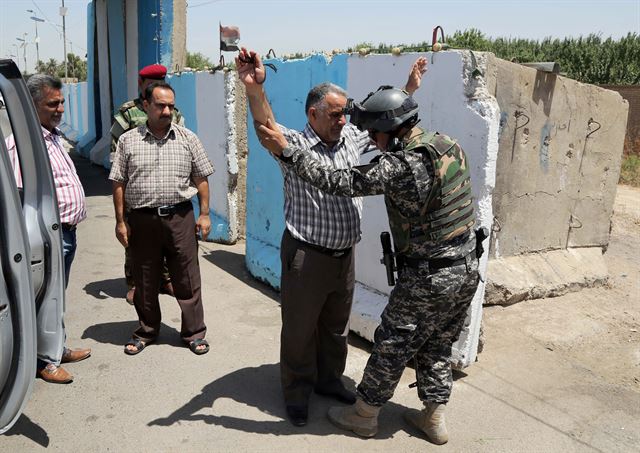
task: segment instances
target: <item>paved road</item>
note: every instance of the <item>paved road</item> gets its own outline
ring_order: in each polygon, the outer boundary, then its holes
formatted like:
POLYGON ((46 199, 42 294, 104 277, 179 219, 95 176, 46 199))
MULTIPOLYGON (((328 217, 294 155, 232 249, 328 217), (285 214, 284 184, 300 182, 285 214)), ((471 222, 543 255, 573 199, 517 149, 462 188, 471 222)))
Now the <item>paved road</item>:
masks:
MULTIPOLYGON (((0 451, 177 451, 424 451, 437 449, 403 423, 401 415, 405 407, 420 407, 414 390, 407 387, 414 380, 412 369, 406 371, 392 401, 382 410, 380 433, 373 439, 365 440, 338 432, 324 417, 332 401, 313 396, 309 426, 294 429, 286 420, 279 389, 278 362, 280 316, 277 293, 251 278, 244 269, 244 243, 228 246, 206 243, 200 245, 205 313, 212 350, 205 356, 195 356, 179 342, 180 314, 176 303, 169 296, 161 296, 163 327, 159 341, 136 356, 127 356, 121 351, 135 325, 135 310, 124 301, 125 285, 122 272, 123 252, 113 235, 114 219, 105 171, 79 159, 78 166, 88 194, 89 218, 79 227, 79 244, 68 291, 66 320, 69 345, 93 348, 91 359, 67 366, 77 379, 70 385, 54 385, 38 380, 23 416, 9 433, 0 439, 0 451)), ((485 348, 478 362, 457 376, 447 415, 451 441, 436 450, 444 452, 583 451, 635 451, 640 442, 640 388, 604 377, 600 369, 607 366, 607 357, 593 364, 571 354, 572 348, 552 347, 545 340, 545 319, 532 320, 531 313, 551 313, 580 324, 590 313, 574 313, 560 298, 517 304, 518 316, 512 308, 493 307, 486 311, 485 348)), ((368 345, 353 336, 346 371, 350 387, 359 379, 368 356, 368 345)), ((619 372, 638 376, 637 354, 635 362, 619 372)), ((589 297, 603 298, 598 291, 589 297)), ((635 266, 640 251, 635 249, 635 266)))

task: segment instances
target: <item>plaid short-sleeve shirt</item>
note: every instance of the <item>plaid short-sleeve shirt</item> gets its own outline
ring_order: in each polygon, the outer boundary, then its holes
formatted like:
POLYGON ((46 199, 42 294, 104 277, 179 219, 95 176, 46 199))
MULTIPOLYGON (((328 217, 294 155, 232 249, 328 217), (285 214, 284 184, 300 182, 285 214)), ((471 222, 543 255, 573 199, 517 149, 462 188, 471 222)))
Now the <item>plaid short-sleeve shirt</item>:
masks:
POLYGON ((127 208, 134 209, 177 204, 189 200, 198 192, 192 180, 195 177, 207 177, 215 171, 207 156, 201 142, 193 132, 179 125, 171 124, 169 131, 163 138, 156 138, 144 124, 127 132, 120 137, 109 178, 110 180, 126 184, 125 201, 127 208))
MULTIPOLYGON (((294 238, 330 249, 339 250, 354 246, 361 238, 360 222, 362 211, 362 197, 353 198, 331 195, 321 191, 304 181, 288 168, 280 164, 284 176, 285 218, 286 226, 294 238)), ((343 128, 338 143, 332 147, 325 145, 308 123, 302 132, 280 127, 287 140, 293 145, 300 145, 309 151, 318 160, 327 166, 338 169, 346 169, 359 164, 359 156, 369 148, 369 136, 348 122, 343 128)))

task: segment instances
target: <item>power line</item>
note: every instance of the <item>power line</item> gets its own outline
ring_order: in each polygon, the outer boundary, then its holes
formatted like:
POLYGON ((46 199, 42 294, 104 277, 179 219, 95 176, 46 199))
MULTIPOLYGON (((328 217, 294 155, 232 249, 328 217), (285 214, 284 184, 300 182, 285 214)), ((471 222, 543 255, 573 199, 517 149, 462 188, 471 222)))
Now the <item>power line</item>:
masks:
POLYGON ((206 1, 193 5, 188 5, 187 3, 187 8, 195 8, 201 6, 208 5, 206 4, 216 3, 221 1, 223 0, 208 0, 210 1, 206 1))

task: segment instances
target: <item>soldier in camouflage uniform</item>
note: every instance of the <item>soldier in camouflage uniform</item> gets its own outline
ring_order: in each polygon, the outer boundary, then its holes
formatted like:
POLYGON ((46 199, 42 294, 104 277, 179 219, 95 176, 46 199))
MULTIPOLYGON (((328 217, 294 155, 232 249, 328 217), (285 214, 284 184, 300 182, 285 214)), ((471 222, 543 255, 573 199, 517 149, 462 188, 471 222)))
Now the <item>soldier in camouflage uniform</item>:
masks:
MULTIPOLYGON (((112 161, 117 147, 118 140, 122 134, 147 122, 147 115, 143 108, 143 94, 147 86, 156 81, 160 80, 164 81, 167 70, 163 65, 154 64, 145 67, 139 71, 138 86, 140 95, 136 99, 123 103, 114 116, 114 120, 110 132, 111 136, 110 161, 112 161)), ((126 299, 129 304, 133 304, 134 287, 128 248, 125 248, 125 263, 124 267, 126 280, 128 289, 126 299)), ((160 292, 166 294, 173 296, 173 290, 168 269, 165 262, 162 273, 161 287, 160 292)), ((184 125, 184 119, 176 107, 173 111, 173 122, 182 126, 184 125)))
POLYGON ((377 430, 377 419, 381 406, 391 398, 408 361, 414 359, 417 378, 418 396, 424 403, 423 411, 411 410, 404 417, 412 424, 423 431, 432 442, 443 445, 448 439, 444 418, 444 409, 452 389, 451 350, 463 327, 467 311, 477 288, 479 278, 474 228, 475 220, 468 164, 462 148, 450 137, 418 128, 418 105, 406 92, 390 87, 381 87, 378 91, 369 95, 362 104, 352 104, 351 119, 360 129, 369 131, 370 137, 384 153, 368 164, 344 170, 328 169, 316 160, 299 143, 289 143, 270 122, 257 129, 262 144, 305 180, 328 193, 350 197, 384 194, 400 274, 375 334, 375 343, 357 391, 358 397, 354 406, 330 408, 328 416, 335 425, 365 437, 375 436, 377 430))

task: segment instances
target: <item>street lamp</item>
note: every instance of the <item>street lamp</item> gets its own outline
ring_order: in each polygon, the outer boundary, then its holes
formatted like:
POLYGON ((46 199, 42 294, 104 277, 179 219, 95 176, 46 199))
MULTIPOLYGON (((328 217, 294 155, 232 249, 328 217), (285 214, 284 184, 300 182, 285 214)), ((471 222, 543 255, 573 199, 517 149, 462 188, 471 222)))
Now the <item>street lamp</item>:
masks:
POLYGON ((45 22, 44 20, 35 16, 35 12, 34 10, 29 9, 25 11, 32 13, 34 15, 29 18, 34 21, 35 27, 35 39, 37 58, 36 63, 36 67, 40 60, 39 53, 39 42, 38 29, 38 25, 37 27, 38 22, 45 22))
POLYGON ((16 37, 16 41, 17 40, 23 43, 19 46, 23 48, 24 68, 24 72, 27 73, 27 62, 26 51, 28 42, 27 42, 26 38, 28 34, 27 32, 23 33, 23 38, 16 37))
POLYGON ((64 55, 65 75, 65 79, 69 78, 68 77, 67 51, 66 50, 66 23, 65 21, 68 9, 64 5, 64 0, 61 0, 62 4, 59 10, 60 15, 62 16, 63 40, 64 55))

